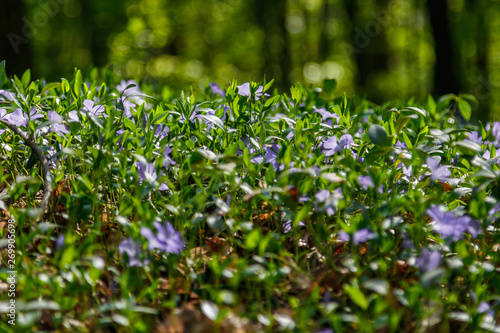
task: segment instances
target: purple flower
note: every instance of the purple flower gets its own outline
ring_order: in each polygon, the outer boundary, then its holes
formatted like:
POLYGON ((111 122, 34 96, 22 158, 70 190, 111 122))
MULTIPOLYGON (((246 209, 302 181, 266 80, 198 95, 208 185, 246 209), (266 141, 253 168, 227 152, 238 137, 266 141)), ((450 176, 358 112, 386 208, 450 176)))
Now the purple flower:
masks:
MULTIPOLYGON (((246 96, 249 98, 251 98, 251 94, 250 83, 248 82, 241 85, 237 86, 238 90, 238 94, 241 96, 246 96)), ((257 90, 255 92, 255 100, 259 100, 263 93, 263 86, 259 86, 257 90)), ((266 96, 270 96, 267 93, 263 95, 266 96)))
POLYGON ((329 138, 323 143, 323 152, 325 155, 325 157, 328 157, 334 155, 336 151, 337 153, 338 144, 338 140, 336 136, 333 136, 329 138))
POLYGON ((352 144, 354 143, 353 138, 351 134, 345 134, 340 137, 339 144, 337 148, 337 151, 341 153, 342 149, 350 149, 352 144))
POLYGON ((126 253, 128 257, 128 265, 131 266, 135 266, 142 267, 144 263, 145 264, 147 265, 149 264, 149 260, 145 259, 142 263, 138 258, 142 251, 139 243, 135 243, 132 238, 129 237, 128 239, 123 239, 118 248, 120 254, 122 255, 126 253))
POLYGON ((367 187, 374 188, 374 184, 370 176, 358 176, 358 180, 362 188, 366 191, 369 188, 367 187))
POLYGON ((210 83, 209 85, 211 89, 212 94, 214 95, 218 94, 222 97, 226 96, 225 95, 225 92, 219 87, 217 83, 210 83))
POLYGON ((139 87, 137 82, 133 80, 127 80, 129 81, 122 80, 121 82, 116 88, 119 93, 123 93, 123 96, 129 96, 135 94, 140 93, 139 87), (136 85, 132 87, 126 88, 131 85, 136 85))
MULTIPOLYGON (((139 179, 141 183, 144 179, 150 183, 152 183, 156 182, 158 177, 157 174, 156 170, 155 163, 148 163, 144 164, 140 162, 136 162, 135 164, 138 171, 139 179)), ((168 186, 164 183, 160 185, 159 190, 162 191, 168 190, 168 186)))
POLYGON ((340 119, 340 117, 335 113, 331 113, 327 111, 326 110, 324 107, 318 109, 316 106, 313 106, 313 110, 315 113, 319 113, 322 117, 322 121, 331 126, 332 124, 332 119, 336 119, 336 123, 337 125, 340 119))
POLYGON ((416 259, 416 265, 423 273, 432 271, 438 268, 441 263, 442 260, 441 255, 439 251, 434 251, 430 252, 428 248, 427 249, 426 247, 421 250, 421 254, 419 258, 416 259))
POLYGON ((56 249, 54 250, 58 251, 61 250, 64 245, 65 241, 65 236, 66 235, 62 234, 60 235, 59 235, 56 241, 56 249))
POLYGON ((75 111, 70 111, 68 114, 69 122, 76 122, 80 123, 81 122, 78 115, 78 111, 77 111, 73 110, 75 111))
POLYGON ((350 239, 350 237, 348 233, 344 231, 340 231, 338 234, 337 239, 343 242, 348 242, 350 239))
MULTIPOLYGON (((366 192, 368 188, 374 188, 375 186, 370 176, 358 176, 358 180, 361 186, 366 192)), ((384 190, 384 186, 382 185, 380 185, 378 189, 378 193, 381 194, 382 194, 384 190)))
MULTIPOLYGON (((282 226, 285 234, 290 232, 292 229, 292 221, 290 220, 288 220, 284 222, 282 226)), ((299 221, 298 226, 306 226, 306 225, 303 221, 299 221)))
POLYGON ((62 124, 62 117, 55 111, 48 111, 47 113, 49 121, 53 121, 57 123, 52 124, 49 129, 49 132, 55 132, 60 135, 69 134, 70 132, 67 126, 62 124))
POLYGON ((141 228, 141 235, 148 239, 148 250, 157 249, 165 252, 179 254, 182 250, 185 244, 180 233, 176 231, 172 225, 167 221, 162 224, 158 222, 154 222, 154 225, 158 232, 156 237, 151 229, 144 227, 141 228))
POLYGON ((13 93, 5 90, 1 90, 0 88, 0 100, 4 100, 4 98, 9 101, 13 101, 16 95, 13 93))
POLYGON ((469 133, 467 133, 468 138, 463 141, 470 141, 479 145, 481 145, 483 142, 482 138, 480 137, 478 132, 476 131, 472 131, 469 133))
POLYGON ((451 176, 451 173, 448 166, 440 166, 439 162, 441 161, 439 160, 429 156, 426 160, 427 165, 431 172, 430 181, 433 182, 437 180, 444 182, 448 181, 450 176, 451 176))
POLYGON ((332 194, 329 190, 325 189, 326 190, 321 190, 315 194, 316 201, 315 204, 315 210, 319 210, 317 203, 324 203, 324 207, 327 214, 328 215, 330 216, 335 214, 335 208, 333 204, 332 200, 329 200, 332 194))
POLYGON ((125 116, 133 121, 133 116, 130 108, 134 106, 134 103, 130 102, 125 96, 122 96, 117 102, 116 108, 119 110, 123 110, 125 116))
POLYGON ((174 160, 173 161, 169 155, 172 151, 171 147, 165 146, 163 155, 164 159, 163 164, 166 169, 169 169, 170 165, 175 165, 176 163, 174 160))
POLYGON ((426 210, 427 215, 434 220, 433 230, 440 234, 442 238, 446 238, 452 241, 457 241, 463 238, 463 233, 467 231, 475 238, 480 232, 480 223, 466 215, 457 217, 451 212, 445 211, 443 206, 434 205, 426 210))
POLYGON ((480 302, 477 308, 477 313, 483 313, 488 311, 491 308, 488 302, 483 301, 481 302, 480 302))
POLYGON ((164 126, 160 124, 158 124, 155 129, 155 137, 159 139, 157 140, 161 140, 167 136, 170 130, 168 126, 164 126))
POLYGON ((2 118, 4 119, 12 124, 16 126, 22 126, 27 127, 28 125, 28 117, 26 117, 25 113, 19 108, 10 113, 11 114, 7 114, 2 118))
POLYGON ((277 160, 278 154, 281 148, 281 146, 276 144, 273 144, 271 147, 267 148, 264 156, 266 164, 272 164, 272 165, 274 168, 276 170, 278 166, 277 160))
POLYGON ((82 112, 85 113, 90 113, 96 116, 98 116, 105 112, 105 107, 102 105, 95 105, 95 103, 91 100, 84 100, 83 103, 84 107, 82 108, 82 112))
POLYGON ((367 242, 367 241, 375 238, 375 234, 373 232, 366 228, 364 228, 354 232, 352 239, 354 245, 357 245, 361 243, 367 242))
POLYGON ((401 140, 397 140, 395 144, 395 147, 403 148, 406 149, 407 147, 406 143, 404 142, 399 141, 401 140))

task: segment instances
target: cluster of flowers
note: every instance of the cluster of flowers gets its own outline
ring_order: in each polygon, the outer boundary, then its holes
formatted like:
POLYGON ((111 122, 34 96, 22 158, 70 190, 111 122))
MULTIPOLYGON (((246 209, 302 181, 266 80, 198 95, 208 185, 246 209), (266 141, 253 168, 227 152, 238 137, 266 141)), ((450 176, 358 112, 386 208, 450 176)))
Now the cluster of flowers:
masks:
MULTIPOLYGON (((156 235, 150 228, 142 227, 140 233, 148 240, 148 250, 152 250, 156 249, 167 253, 178 254, 183 250, 185 243, 180 233, 176 231, 169 221, 164 221, 163 224, 159 222, 154 222, 154 226, 157 231, 156 235)), ((139 266, 148 265, 150 262, 144 254, 141 245, 139 241, 135 241, 130 237, 121 241, 119 248, 119 253, 122 255, 126 254, 128 258, 128 266, 139 266)))

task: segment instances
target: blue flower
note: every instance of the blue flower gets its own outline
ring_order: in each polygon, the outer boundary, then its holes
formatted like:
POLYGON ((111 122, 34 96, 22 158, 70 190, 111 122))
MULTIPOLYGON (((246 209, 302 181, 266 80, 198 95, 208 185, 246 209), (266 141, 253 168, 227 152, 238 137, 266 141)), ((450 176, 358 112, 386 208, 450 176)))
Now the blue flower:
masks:
POLYGON ((328 157, 334 155, 337 151, 339 146, 337 137, 335 136, 333 136, 329 138, 323 143, 323 151, 322 151, 325 155, 325 157, 328 157))
POLYGON ((451 173, 448 166, 440 166, 439 162, 441 161, 439 160, 429 156, 426 160, 427 165, 431 172, 430 181, 433 182, 437 180, 444 182, 448 181, 450 176, 451 176, 451 173))
POLYGON ((129 81, 122 80, 121 82, 116 88, 119 93, 123 93, 123 96, 130 96, 135 94, 140 93, 139 87, 137 82, 133 80, 127 80, 129 81), (135 85, 134 86, 127 88, 127 87, 131 85, 135 85))
POLYGON ((88 113, 98 116, 104 113, 105 111, 105 107, 102 105, 95 105, 95 103, 91 100, 84 100, 83 103, 84 107, 82 109, 82 113, 88 114, 86 113, 88 113))
POLYGON ((469 232, 474 239, 481 231, 480 229, 481 225, 478 221, 473 219, 466 215, 462 216, 456 216, 451 212, 445 211, 444 207, 436 205, 434 205, 426 210, 427 215, 434 221, 433 230, 440 234, 442 238, 453 241, 457 241, 463 238, 463 232, 469 232))
POLYGON ((331 126, 332 124, 332 119, 335 119, 337 125, 339 123, 340 117, 335 113, 331 113, 327 111, 326 110, 324 107, 318 109, 316 106, 313 106, 313 110, 315 113, 319 113, 322 117, 322 121, 331 126))
MULTIPOLYGON (((143 179, 144 180, 148 181, 150 183, 154 183, 156 182, 158 177, 155 165, 155 163, 148 163, 144 164, 140 162, 136 162, 136 166, 138 171, 139 179, 142 184, 143 179)), ((164 183, 160 185, 159 190, 162 191, 168 190, 168 187, 166 183, 164 183)))
POLYGON ((421 271, 425 273, 425 272, 429 272, 434 270, 438 268, 441 263, 442 260, 441 255, 439 251, 429 251, 429 249, 425 247, 421 251, 421 255, 416 260, 416 265, 419 269, 421 271))
POLYGON ((122 255, 126 253, 128 257, 128 266, 136 266, 141 267, 145 264, 148 265, 150 261, 146 259, 143 262, 137 257, 141 255, 142 250, 139 243, 135 243, 132 238, 129 237, 128 239, 123 239, 118 248, 120 254, 122 255))
POLYGON ((142 227, 140 232, 148 241, 148 250, 157 249, 165 252, 179 254, 183 249, 185 244, 180 233, 176 231, 172 225, 167 221, 162 224, 158 222, 154 222, 154 225, 158 232, 157 235, 154 235, 153 231, 146 227, 142 227))
MULTIPOLYGON (((238 93, 241 96, 246 96, 249 98, 251 98, 251 94, 250 83, 248 82, 238 86, 237 85, 238 93)), ((255 95, 255 100, 259 100, 263 93, 263 86, 259 86, 254 95, 255 95)), ((270 96, 267 93, 263 95, 266 96, 270 96)))
POLYGON ((357 245, 361 243, 367 242, 367 241, 375 238, 375 234, 373 232, 366 228, 364 228, 354 232, 352 239, 354 245, 357 245))
POLYGON ((50 132, 55 132, 60 135, 69 134, 70 132, 67 126, 62 124, 62 117, 55 111, 48 111, 47 113, 49 121, 54 121, 55 123, 50 126, 49 131, 50 132))
POLYGON ((211 89, 212 94, 214 95, 218 94, 222 97, 226 96, 225 95, 225 92, 219 87, 217 83, 210 83, 209 85, 211 89))

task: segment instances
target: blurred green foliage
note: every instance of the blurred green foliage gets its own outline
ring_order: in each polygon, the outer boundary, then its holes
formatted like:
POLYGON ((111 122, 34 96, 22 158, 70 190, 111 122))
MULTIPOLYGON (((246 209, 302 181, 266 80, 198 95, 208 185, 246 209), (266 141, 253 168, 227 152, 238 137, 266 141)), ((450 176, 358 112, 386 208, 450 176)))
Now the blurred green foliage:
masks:
POLYGON ((444 32, 433 29, 431 14, 443 14, 431 6, 432 0, 279 0, 275 1, 253 0, 127 0, 47 0, 43 1, 23 0, 23 17, 34 24, 37 30, 30 42, 34 74, 52 80, 71 75, 74 67, 105 66, 113 64, 116 76, 145 81, 157 86, 167 86, 176 91, 193 86, 197 90, 209 80, 225 85, 234 79, 243 81, 275 78, 278 89, 283 91, 296 82, 307 82, 321 87, 324 79, 337 79, 337 92, 361 95, 379 103, 389 99, 426 98, 428 94, 469 93, 478 97, 478 105, 473 105, 474 119, 495 118, 500 112, 499 82, 500 70, 499 3, 492 0, 449 0, 442 17, 444 32), (435 63, 449 64, 450 71, 436 71, 435 63), (448 53, 438 53, 436 45, 444 45, 450 49, 448 53), (436 76, 445 76, 443 87, 438 86, 436 76))

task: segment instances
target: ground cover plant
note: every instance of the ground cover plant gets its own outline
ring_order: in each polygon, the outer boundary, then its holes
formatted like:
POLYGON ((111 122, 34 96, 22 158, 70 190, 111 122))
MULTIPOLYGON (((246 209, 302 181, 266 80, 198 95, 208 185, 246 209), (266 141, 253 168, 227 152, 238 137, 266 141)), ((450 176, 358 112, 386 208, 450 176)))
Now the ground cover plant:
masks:
POLYGON ((3 62, 0 66, 0 201, 1 292, 2 329, 7 331, 230 332, 276 331, 309 332, 377 331, 382 332, 421 331, 500 331, 500 200, 500 122, 470 124, 472 96, 449 95, 420 102, 409 100, 376 105, 362 98, 334 97, 335 81, 325 81, 322 89, 305 88, 298 84, 282 95, 272 89, 273 82, 231 82, 227 87, 211 83, 201 95, 185 91, 177 95, 166 88, 159 92, 133 81, 116 82, 108 70, 92 70, 86 78, 76 69, 73 79, 50 83, 31 79, 29 70, 21 77, 7 78, 3 62), (11 299, 15 299, 15 326, 7 321, 11 299), (8 279, 15 270, 15 283, 8 279))

